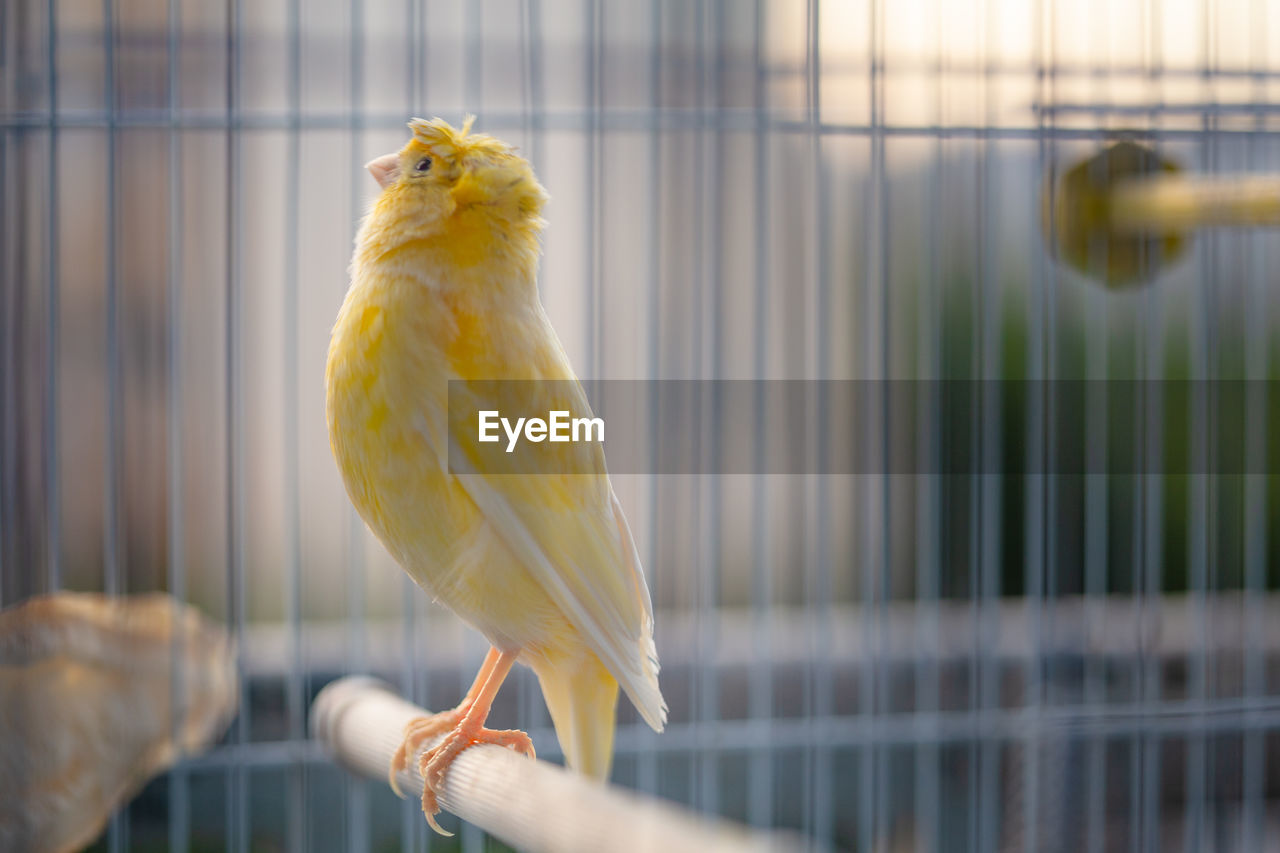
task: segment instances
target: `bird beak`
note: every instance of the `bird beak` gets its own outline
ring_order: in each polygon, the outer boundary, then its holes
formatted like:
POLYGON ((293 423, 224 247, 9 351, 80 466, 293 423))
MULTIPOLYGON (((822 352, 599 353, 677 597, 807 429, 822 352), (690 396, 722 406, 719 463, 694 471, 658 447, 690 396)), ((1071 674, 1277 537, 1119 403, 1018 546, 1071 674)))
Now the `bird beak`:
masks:
POLYGON ((399 153, 392 153, 377 158, 367 163, 365 167, 377 182, 381 188, 385 189, 398 178, 399 170, 399 153))

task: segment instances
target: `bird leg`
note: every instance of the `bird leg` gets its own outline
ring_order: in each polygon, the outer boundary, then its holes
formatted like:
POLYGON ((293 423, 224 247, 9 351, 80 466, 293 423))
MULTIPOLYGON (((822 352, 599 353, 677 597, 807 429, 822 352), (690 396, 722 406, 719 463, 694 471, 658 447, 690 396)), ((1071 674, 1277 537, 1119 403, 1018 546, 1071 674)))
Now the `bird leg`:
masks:
POLYGON ((451 835, 440 827, 434 818, 439 810, 437 795, 443 783, 445 773, 457 756, 473 745, 485 743, 503 746, 525 754, 531 758, 537 757, 529 736, 522 731, 486 729, 484 725, 497 692, 518 656, 518 652, 500 652, 495 649, 491 654, 493 661, 486 674, 482 669, 483 684, 458 722, 439 744, 423 754, 419 762, 419 770, 424 779, 422 806, 428 822, 438 834, 451 835))
POLYGON ((389 773, 389 784, 397 796, 403 796, 397 780, 398 773, 408 768, 409 757, 415 755, 423 743, 456 727, 475 701, 499 658, 499 651, 491 646, 474 681, 461 702, 453 709, 412 719, 405 728, 404 739, 392 758, 389 773))

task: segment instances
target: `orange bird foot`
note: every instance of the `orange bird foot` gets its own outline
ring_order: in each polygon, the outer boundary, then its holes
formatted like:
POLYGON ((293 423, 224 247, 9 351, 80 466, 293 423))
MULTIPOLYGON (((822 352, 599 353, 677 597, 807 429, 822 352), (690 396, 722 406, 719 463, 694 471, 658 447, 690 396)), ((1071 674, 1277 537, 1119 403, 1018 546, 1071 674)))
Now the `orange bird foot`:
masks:
POLYGON ((448 836, 453 834, 442 829, 436 821, 435 816, 439 811, 437 793, 441 789, 446 771, 463 751, 477 744, 492 744, 512 749, 534 759, 536 755, 531 739, 526 733, 516 730, 496 730, 484 728, 482 722, 474 718, 468 719, 464 716, 440 744, 423 754, 419 762, 419 770, 424 779, 422 802, 423 811, 430 826, 439 834, 448 836))
MULTIPOLYGON (((497 649, 491 647, 474 682, 459 705, 451 710, 412 719, 405 728, 404 739, 392 758, 389 770, 389 785, 397 795, 403 797, 397 781, 397 773, 408 768, 410 757, 415 755, 424 742, 443 734, 457 727, 472 708, 502 657, 497 649)), ((504 665, 509 669, 510 661, 504 665)))
POLYGON ((392 758, 389 771, 389 785, 399 798, 404 796, 396 779, 399 772, 408 769, 410 756, 416 755, 423 743, 457 727, 470 703, 451 710, 415 718, 408 723, 404 731, 404 739, 392 758))

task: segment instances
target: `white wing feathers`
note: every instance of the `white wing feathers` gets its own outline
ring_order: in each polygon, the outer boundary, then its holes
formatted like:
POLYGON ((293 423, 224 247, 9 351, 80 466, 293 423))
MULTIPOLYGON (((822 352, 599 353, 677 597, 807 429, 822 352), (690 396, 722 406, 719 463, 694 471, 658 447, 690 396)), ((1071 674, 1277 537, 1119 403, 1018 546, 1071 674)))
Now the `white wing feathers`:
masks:
POLYGON ((652 632, 652 605, 633 539, 611 488, 611 504, 604 513, 578 512, 546 520, 556 525, 578 524, 576 535, 567 538, 562 531, 535 530, 485 476, 473 472, 458 477, 460 483, 510 549, 537 580, 618 681, 647 723, 656 731, 663 730, 668 712, 656 678, 659 667, 652 632), (611 571, 624 572, 627 600, 621 602, 609 593, 616 584, 593 582, 592 576, 611 571), (569 541, 587 542, 586 552, 548 554, 547 545, 569 541), (600 560, 592 566, 585 563, 589 560, 600 560))

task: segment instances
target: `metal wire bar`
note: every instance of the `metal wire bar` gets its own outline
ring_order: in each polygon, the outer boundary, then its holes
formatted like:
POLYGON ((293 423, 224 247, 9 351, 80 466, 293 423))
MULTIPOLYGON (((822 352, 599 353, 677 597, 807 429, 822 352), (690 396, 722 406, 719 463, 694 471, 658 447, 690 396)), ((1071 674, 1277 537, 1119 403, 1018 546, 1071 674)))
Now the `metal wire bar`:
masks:
MULTIPOLYGON (((1024 550, 1024 591, 1031 613, 1033 656, 1028 662, 1022 701, 1035 721, 1027 738, 1014 753, 1015 771, 1021 774, 1019 814, 1010 806, 1006 834, 1022 833, 1025 849, 1034 849, 1039 819, 1039 740, 1033 735, 1042 729, 1042 655, 1044 648, 1042 619, 1045 591, 1045 566, 1053 522, 1052 477, 1032 477, 1025 480, 1026 546, 1024 550)), ((1029 301, 1028 336, 1031 342, 1026 373, 1036 379, 1055 376, 1056 315, 1055 271, 1042 257, 1029 301)), ((1041 69, 1037 94, 1040 101, 1056 102, 1055 42, 1045 34, 1053 13, 1053 0, 1041 0, 1036 5, 1032 53, 1041 69)), ((1053 450, 1043 395, 1033 394, 1029 402, 1028 457, 1044 460, 1053 450)), ((1047 168, 1049 161, 1050 128, 1056 126, 1052 117, 1041 116, 1037 152, 1038 169, 1047 168)))
MULTIPOLYGON (((484 81, 482 8, 482 3, 466 3, 463 26, 463 41, 464 71, 463 82, 464 98, 468 112, 482 114, 484 110, 484 81)), ((467 822, 461 829, 462 850, 466 853, 480 853, 486 841, 480 828, 467 822)), ((458 671, 458 689, 461 695, 465 693, 471 680, 470 674, 464 669, 458 671)), ((466 646, 471 653, 468 658, 474 657, 482 640, 469 631, 466 646)), ((588 30, 588 46, 593 35, 588 30)), ((594 239, 589 237, 587 243, 594 245, 594 239)), ((588 279, 588 289, 592 285, 588 279)))
MULTIPOLYGON (((520 40, 523 72, 522 107, 527 118, 524 130, 529 161, 536 174, 544 174, 545 135, 541 121, 546 108, 545 95, 542 21, 540 0, 521 0, 521 29, 520 40)), ((519 727, 523 729, 544 728, 547 724, 547 714, 539 685, 535 679, 522 679, 519 683, 517 718, 519 727)), ((539 300, 545 299, 546 284, 542 266, 538 266, 537 281, 539 300)), ((652 566, 653 562, 649 551, 643 565, 652 566)))
MULTIPOLYGON (((811 240, 812 340, 811 367, 805 371, 821 380, 831 378, 833 356, 831 328, 832 285, 830 257, 831 245, 830 190, 822 137, 814 132, 808 140, 812 172, 811 240)), ((834 707, 830 661, 832 644, 831 615, 832 584, 831 515, 827 510, 834 487, 825 478, 812 478, 813 573, 810 591, 815 615, 811 640, 814 650, 811 682, 813 693, 812 706, 818 715, 832 714, 834 707)), ((816 749, 811 758, 814 777, 811 805, 815 844, 824 849, 834 846, 836 806, 833 789, 833 757, 830 750, 816 749)), ((823 62, 820 34, 822 30, 821 7, 817 0, 811 0, 806 10, 806 52, 807 56, 806 113, 814 126, 821 126, 823 62)), ((828 469, 831 438, 828 417, 818 416, 811 428, 818 470, 828 469)), ((887 198, 880 194, 882 269, 887 278, 888 224, 887 198)), ((884 340, 888 342, 888 303, 886 298, 882 325, 884 340)), ((828 410, 829 401, 822 391, 817 402, 821 414, 828 410)), ((888 561, 888 537, 882 539, 884 560, 888 561)), ((888 478, 884 478, 882 496, 888 498, 888 478)), ((889 523, 886 499, 885 524, 889 523)))
MULTIPOLYGON (((751 295, 753 306, 752 322, 753 362, 750 375, 758 379, 766 379, 769 344, 767 315, 770 256, 769 211, 771 207, 769 137, 758 129, 754 136, 754 278, 751 295)), ((752 648, 757 660, 772 657, 771 623, 768 617, 773 598, 772 581, 766 555, 770 549, 767 489, 765 478, 758 476, 752 482, 752 533, 751 598, 752 648)), ((772 828, 774 821, 774 778, 775 763, 769 740, 762 740, 749 757, 748 809, 753 825, 759 828, 772 828)), ((771 668, 753 666, 749 677, 748 714, 751 719, 766 721, 772 719, 774 688, 771 668)), ((756 0, 754 10, 754 67, 758 70, 753 82, 753 98, 757 112, 768 110, 768 94, 763 70, 762 44, 767 25, 765 0, 756 0)), ((759 397, 753 411, 756 453, 761 455, 766 434, 764 400, 759 397)))
MULTIPOLYGON (((644 357, 647 375, 656 378, 662 375, 661 349, 662 237, 662 181, 649 181, 646 195, 648 238, 647 252, 648 266, 644 357)), ((662 104, 662 51, 663 22, 662 3, 652 3, 650 18, 650 54, 648 58, 648 80, 651 110, 658 110, 662 104)), ((666 572, 662 571, 657 561, 658 545, 659 490, 657 482, 649 481, 645 502, 650 525, 645 545, 645 556, 650 567, 651 594, 656 601, 666 581, 666 572)), ((657 791, 659 770, 655 753, 647 752, 638 757, 636 769, 636 789, 648 793, 657 791)), ((649 131, 647 159, 650 174, 660 174, 662 135, 655 125, 649 131)), ((657 446, 658 436, 656 407, 651 407, 650 433, 653 448, 657 446)))
MULTIPOLYGON (((61 256, 59 210, 59 127, 50 125, 49 130, 49 154, 46 193, 46 297, 45 380, 43 402, 43 472, 46 501, 45 506, 47 591, 51 593, 63 587, 60 427, 59 397, 60 391, 60 357, 61 301, 59 260, 61 256)), ((59 88, 57 61, 59 30, 56 3, 50 1, 47 6, 47 65, 50 117, 57 115, 59 88)))
MULTIPOLYGON (((305 671, 302 664, 302 591, 300 494, 299 407, 297 389, 299 385, 299 198, 302 149, 297 117, 300 112, 302 84, 301 57, 301 0, 290 0, 285 14, 288 45, 286 94, 291 126, 286 135, 283 187, 285 210, 283 249, 283 305, 280 343, 286 396, 283 405, 281 475, 283 486, 282 509, 285 569, 281 576, 284 620, 287 624, 290 665, 284 675, 285 712, 288 737, 297 741, 305 737, 305 671)), ((303 767, 294 763, 285 773, 285 846, 295 853, 308 849, 305 817, 307 786, 303 767)), ((348 810, 354 807, 357 798, 348 797, 348 810)))
MULTIPOLYGON (((993 603, 989 614, 1002 628, 987 649, 991 664, 1025 671, 1036 660, 1032 643, 1038 630, 1045 657, 1099 658, 1110 665, 1142 658, 1153 676, 1164 680, 1166 667, 1180 665, 1197 650, 1194 630, 1195 604, 1187 595, 1145 594, 1140 585, 1133 595, 1111 595, 1103 603, 1110 617, 1098 632, 1090 632, 1087 615, 1095 603, 1078 596, 1059 596, 1036 612, 1024 599, 1008 597, 993 603), (1055 608, 1056 634, 1048 636, 1033 623, 1048 608, 1055 608)), ((698 658, 692 651, 699 627, 696 610, 663 611, 659 650, 666 670, 692 666, 794 668, 808 665, 810 616, 804 608, 774 602, 762 619, 753 608, 723 608, 714 659, 698 658), (772 636, 768 654, 757 654, 753 638, 760 629, 772 636)), ((879 654, 897 667, 925 660, 932 666, 970 666, 974 656, 972 604, 965 598, 925 602, 892 602, 887 606, 888 646, 879 654), (921 621, 936 620, 940 639, 937 649, 915 642, 921 621)), ((1255 604, 1265 616, 1259 632, 1247 633, 1243 622, 1228 618, 1241 610, 1245 594, 1222 592, 1202 605, 1215 611, 1216 630, 1206 650, 1216 661, 1252 649, 1270 657, 1280 653, 1280 598, 1269 592, 1255 604)), ((861 605, 857 603, 832 606, 832 668, 861 667, 871 656, 861 605)), ((242 657, 246 677, 276 679, 290 664, 285 626, 257 625, 250 630, 242 657)), ((345 666, 347 628, 344 624, 310 624, 304 666, 315 672, 338 672, 345 666)), ((369 668, 376 672, 397 672, 415 649, 397 642, 400 622, 368 620, 364 629, 369 640, 369 668)), ((420 633, 419 645, 439 650, 439 668, 455 668, 462 652, 462 635, 455 625, 435 621, 420 633)))
MULTIPOLYGON (((1149 622, 1158 622, 1160 615, 1158 595, 1161 588, 1162 538, 1156 522, 1163 510, 1159 478, 1138 478, 1136 484, 1140 521, 1134 528, 1135 550, 1140 558, 1142 607, 1138 637, 1146 637, 1144 631, 1149 622)), ((1145 731, 1134 738, 1131 801, 1138 805, 1131 845, 1134 849, 1150 851, 1158 849, 1159 806, 1155 781, 1160 767, 1160 741, 1145 731)), ((1144 60, 1149 70, 1144 88, 1153 96, 1157 94, 1163 58, 1156 33, 1161 25, 1159 4, 1154 0, 1148 0, 1144 5, 1144 60)), ((1139 328, 1139 375, 1143 378, 1163 376, 1159 347, 1163 342, 1158 326, 1153 334, 1144 327, 1139 328)), ((1140 410, 1145 441, 1139 440, 1134 450, 1141 457, 1158 453, 1160 449, 1158 422, 1153 417, 1158 400, 1148 400, 1148 407, 1140 410)), ((1160 680, 1144 647, 1137 656, 1135 673, 1139 680, 1139 697, 1145 701, 1159 698, 1160 680)), ((1162 302, 1157 293, 1143 295, 1145 316, 1154 317, 1162 302)))
MULTIPOLYGON (((1106 618, 1105 599, 1109 572, 1108 533, 1109 483, 1106 476, 1090 476, 1086 478, 1085 559, 1083 586, 1087 605, 1086 622, 1089 633, 1101 630, 1106 618)), ((1105 743, 1095 740, 1087 743, 1084 775, 1087 779, 1084 806, 1086 815, 1084 845, 1091 853, 1100 853, 1104 848, 1108 781, 1106 767, 1105 743)), ((1108 348, 1113 337, 1112 314, 1108 309, 1105 291, 1098 290, 1089 296, 1086 311, 1096 320, 1087 331, 1086 375, 1091 379, 1105 380, 1108 376, 1108 348)), ((1088 658, 1085 667, 1083 693, 1085 703, 1096 704, 1104 700, 1106 689, 1106 671, 1095 658, 1088 658)), ((1086 404, 1092 419, 1092 428, 1106 429, 1108 407, 1107 393, 1100 391, 1093 394, 1086 404)), ((1100 467, 1094 470, 1106 470, 1107 449, 1106 442, 1092 438, 1087 451, 1100 467)), ((1069 817, 1062 817, 1064 831, 1068 829, 1069 817)), ((1099 436, 1103 432, 1091 432, 1091 436, 1099 436)))
MULTIPOLYGON (((870 74, 868 78, 870 114, 869 189, 866 206, 868 227, 865 244, 863 312, 864 317, 861 375, 873 375, 888 368, 875 346, 884 332, 885 315, 876 313, 873 290, 887 278, 888 222, 884 130, 883 5, 873 0, 867 7, 870 74)), ((876 493, 875 478, 864 478, 857 492, 861 511, 856 523, 860 533, 862 573, 860 612, 864 616, 862 636, 871 660, 860 674, 858 711, 861 718, 876 718, 879 693, 879 603, 885 594, 884 583, 887 570, 882 549, 877 549, 876 509, 881 495, 876 493)), ((859 753, 857 824, 860 849, 872 849, 876 844, 878 788, 885 782, 876 749, 869 743, 859 753)), ((809 123, 819 127, 816 57, 811 55, 810 106, 809 123)), ((816 43, 817 4, 810 4, 811 29, 816 43)), ((815 133, 812 156, 820 159, 821 149, 815 133)), ((810 513, 817 509, 816 503, 810 507, 810 513)), ((817 716, 816 707, 809 710, 817 716)))
MULTIPOLYGON (((749 110, 728 107, 711 115, 674 107, 651 110, 604 109, 596 119, 599 132, 699 131, 750 132, 761 130, 777 135, 868 136, 879 132, 890 138, 931 138, 954 139, 985 137, 994 140, 1064 141, 1097 139, 1097 127, 1052 124, 1014 123, 991 126, 968 122, 945 124, 887 123, 877 126, 865 123, 825 121, 815 127, 806 121, 775 117, 749 110)), ((291 117, 284 111, 246 110, 229 115, 196 110, 181 110, 175 120, 163 109, 134 108, 117 112, 113 118, 99 109, 61 109, 54 114, 47 111, 17 111, 0 115, 0 129, 102 129, 112 124, 121 129, 178 127, 185 130, 276 131, 289 129, 291 117)), ((308 110, 298 117, 298 128, 307 131, 352 129, 353 119, 349 111, 308 110)), ((547 109, 541 123, 545 130, 582 132, 591 121, 584 111, 547 109)), ((407 117, 401 112, 366 111, 359 123, 365 130, 401 130, 407 117)), ((522 129, 526 118, 520 113, 501 110, 488 112, 484 117, 486 130, 495 132, 522 129)), ((1203 139, 1204 131, 1196 127, 1161 127, 1159 139, 1194 142, 1203 139)), ((1253 126, 1218 126, 1213 133, 1221 139, 1246 138, 1258 132, 1253 126)), ((1139 111, 1146 116, 1159 113, 1146 107, 1139 111)), ((1202 115, 1205 110, 1189 110, 1188 115, 1202 115)), ((1262 110, 1268 117, 1280 110, 1262 110)))
MULTIPOLYGON (((1244 486, 1244 587, 1251 597, 1243 604, 1244 631, 1252 637, 1262 633, 1262 599, 1265 594, 1267 531, 1265 522, 1266 480, 1259 476, 1246 476, 1244 486)), ((1243 735, 1242 782, 1241 796, 1244 802, 1242 845, 1245 850, 1260 849, 1263 843, 1266 762, 1264 737, 1259 730, 1250 728, 1243 735)), ((1266 332, 1267 274, 1262 243, 1256 242, 1246 260, 1246 275, 1248 282, 1245 358, 1247 378, 1266 374, 1266 332)), ((1245 696, 1263 698, 1267 690, 1261 649, 1251 644, 1244 652, 1245 696)), ((1249 408, 1245 440, 1249 454, 1261 453, 1268 433, 1268 416, 1261 401, 1254 399, 1249 408)), ((1267 61, 1265 27, 1259 26, 1254 30, 1253 59, 1260 69, 1267 61)), ((1257 122, 1258 135, 1250 139, 1248 157, 1252 165, 1259 160, 1264 127, 1259 116, 1257 122)), ((1255 2, 1252 13, 1258 21, 1265 20, 1265 3, 1255 2)), ((1255 77, 1255 98, 1265 100, 1264 82, 1255 77)))
POLYGON ((603 46, 604 8, 597 0, 583 0, 583 16, 586 41, 583 50, 583 75, 585 112, 583 177, 583 207, 586 232, 582 241, 583 320, 585 375, 589 377, 603 377, 602 349, 599 338, 603 330, 602 241, 601 211, 603 199, 604 154, 599 126, 604 94, 601 76, 603 46))
MULTIPOLYGON (((406 573, 401 579, 401 614, 403 624, 401 642, 407 651, 399 673, 399 685, 403 696, 425 700, 429 687, 420 655, 420 628, 418 591, 412 579, 406 573)), ((426 0, 410 0, 406 4, 405 44, 408 60, 407 112, 415 116, 426 99, 428 42, 425 32, 428 20, 426 0)), ((423 826, 419 810, 410 802, 404 802, 400 810, 400 847, 406 852, 422 849, 431 850, 433 839, 423 826)), ((364 525, 355 509, 352 505, 347 511, 349 584, 356 583, 357 572, 364 569, 364 525)), ((371 128, 379 126, 371 115, 365 114, 364 125, 371 128)))
MULTIPOLYGON (((235 128, 241 105, 241 57, 243 14, 242 0, 231 0, 226 9, 226 112, 225 163, 227 182, 224 225, 226 261, 224 355, 225 382, 224 393, 226 463, 225 486, 227 537, 227 619, 238 648, 245 649, 247 603, 245 549, 244 430, 241 319, 243 315, 243 227, 242 138, 235 128)), ((232 766, 226 775, 226 850, 247 853, 249 846, 250 777, 245 767, 232 766)), ((248 691, 241 690, 233 740, 242 747, 249 743, 251 722, 248 691)))
MULTIPOLYGON (((998 188, 994 188, 994 149, 989 134, 983 133, 976 141, 976 238, 975 273, 978 326, 974 354, 977 376, 985 380, 1003 375, 1000 316, 1003 292, 994 261, 995 224, 993 198, 999 198, 998 188)), ((971 534, 975 537, 974 592, 978 615, 977 627, 978 663, 976 676, 981 708, 997 706, 999 682, 988 657, 996 634, 1001 628, 995 605, 1003 593, 1001 579, 1002 563, 999 532, 1003 488, 1001 478, 985 476, 977 478, 976 514, 971 534)), ((999 751, 984 743, 978 762, 977 810, 979 849, 996 849, 1000 830, 999 751)), ((997 424, 1001 401, 997 385, 991 385, 989 394, 984 392, 977 453, 982 465, 1002 465, 1002 442, 997 424)), ((985 123, 989 126, 993 121, 992 78, 984 73, 979 95, 985 123)), ((985 58, 989 53, 994 18, 985 2, 980 7, 980 20, 984 21, 979 48, 985 58)), ((1029 826, 1024 841, 1029 850, 1036 848, 1035 828, 1029 826)), ((1036 809, 1035 796, 1028 796, 1028 808, 1036 809)), ((1039 825, 1039 816, 1031 823, 1039 825)))
MULTIPOLYGON (((361 147, 364 119, 364 0, 351 0, 349 7, 349 61, 348 100, 350 111, 351 184, 348 207, 353 230, 357 227, 362 211, 361 181, 365 176, 362 166, 361 147)), ((349 620, 348 645, 352 671, 364 671, 366 666, 364 562, 362 552, 349 545, 350 558, 347 576, 349 607, 354 618, 349 620)), ((346 849, 359 853, 369 850, 371 825, 370 786, 361 779, 346 780, 346 849)), ((348 509, 348 529, 353 542, 359 542, 360 527, 354 509, 348 509)), ((310 693, 309 684, 304 684, 298 702, 303 703, 302 696, 310 693)), ((291 218, 298 216, 296 199, 290 213, 291 218)), ((296 594, 301 597, 300 579, 296 594)), ((304 849, 311 845, 302 843, 304 849)))
MULTIPOLYGON (((11 470, 15 464, 17 443, 14 413, 17 408, 14 373, 17 359, 14 349, 16 335, 10 329, 15 323, 17 287, 2 287, 0 291, 0 395, 0 470, 11 470)), ((10 536, 9 530, 17 525, 11 518, 15 510, 16 477, 0 477, 0 607, 4 607, 10 595, 6 587, 6 579, 14 573, 9 567, 18 560, 10 556, 10 536)), ((21 274, 21 265, 15 260, 12 246, 10 222, 0 217, 0 275, 9 280, 17 279, 21 274)), ((16 192, 11 188, 10 169, 11 133, 0 131, 0 198, 8 198, 16 192)), ((8 52, 8 46, 0 36, 0 63, 8 52)), ((0 17, 3 22, 8 26, 8 18, 0 17)), ((0 10, 1 17, 8 11, 0 10)))
MULTIPOLYGON (((942 479, 937 477, 917 478, 915 485, 921 496, 916 502, 915 537, 917 544, 914 598, 928 609, 916 625, 915 643, 923 652, 915 666, 916 707, 927 713, 935 713, 941 708, 941 675, 937 660, 941 650, 938 609, 943 564, 942 479)), ((916 377, 927 381, 943 377, 942 313, 938 308, 942 298, 941 274, 943 243, 940 211, 943 203, 943 141, 936 139, 931 153, 932 173, 926 189, 925 244, 928 248, 928 263, 917 311, 916 377)), ((920 846, 927 851, 938 851, 942 847, 941 780, 941 753, 933 743, 915 749, 914 809, 921 817, 915 822, 920 846)), ((941 441, 935 413, 941 412, 941 395, 935 391, 920 403, 928 415, 926 428, 919 433, 919 454, 922 459, 941 462, 941 441)), ((938 75, 933 86, 933 113, 938 124, 944 120, 943 75, 938 75)), ((943 64, 943 27, 939 16, 935 21, 933 39, 938 64, 943 64)))
MULTIPOLYGON (((1112 740, 1146 732, 1157 738, 1182 737, 1203 731, 1209 735, 1270 730, 1280 724, 1280 697, 1256 698, 1116 703, 1043 708, 1040 714, 1025 708, 893 713, 870 716, 796 717, 761 720, 722 720, 712 740, 703 738, 704 728, 692 723, 672 723, 660 738, 652 739, 640 723, 618 726, 615 754, 626 759, 651 751, 663 755, 707 749, 723 753, 751 753, 766 734, 776 750, 798 750, 817 740, 835 749, 858 747, 873 742, 889 745, 935 745, 977 742, 1014 743, 1033 735, 1112 740)), ((324 752, 311 742, 259 741, 252 744, 230 745, 187 760, 190 771, 280 766, 292 762, 327 761, 324 752)), ((539 754, 545 758, 562 758, 551 730, 533 730, 530 737, 549 746, 539 754)))
MULTIPOLYGON (((167 571, 168 592, 179 602, 187 602, 187 591, 184 481, 183 356, 183 273, 184 197, 182 136, 176 127, 170 126, 167 131, 168 157, 166 269, 167 287, 166 381, 168 562, 167 571)), ((167 824, 169 849, 175 853, 185 853, 189 848, 190 826, 190 779, 186 764, 180 761, 171 771, 169 779, 167 824)), ((168 0, 166 23, 166 97, 170 114, 175 115, 181 101, 180 72, 182 29, 180 0, 168 0)), ((182 651, 182 632, 174 632, 172 700, 174 709, 182 709, 181 699, 185 694, 185 669, 177 663, 186 659, 182 651)), ((173 743, 181 744, 180 728, 185 712, 173 713, 173 743)))
MULTIPOLYGON (((699 295, 694 310, 700 343, 694 359, 694 375, 723 376, 723 274, 721 265, 725 152, 723 136, 713 132, 699 138, 694 151, 694 170, 698 175, 695 238, 695 261, 699 295)), ((719 603, 722 583, 720 538, 723 480, 701 477, 697 502, 706 512, 698 520, 697 565, 703 566, 696 594, 699 625, 696 646, 698 654, 714 656, 718 633, 719 603)), ((724 7, 716 0, 698 8, 695 32, 697 56, 698 108, 704 112, 718 109, 725 34, 724 7)), ((721 805, 718 755, 703 754, 691 763, 695 807, 707 814, 719 813, 721 805)), ((721 716, 718 672, 704 669, 697 674, 695 719, 710 727, 721 716)), ((717 452, 715 438, 723 427, 723 412, 717 395, 705 401, 709 410, 700 442, 712 453, 717 452)))
MULTIPOLYGON (((105 426, 103 518, 104 538, 103 591, 109 595, 121 595, 126 592, 127 582, 123 574, 124 544, 123 540, 122 497, 124 440, 122 371, 120 351, 121 299, 119 281, 118 245, 119 241, 118 217, 118 137, 114 119, 116 114, 116 26, 114 2, 103 0, 102 10, 104 38, 103 98, 108 119, 105 144, 105 306, 105 348, 106 422, 105 426)), ((128 809, 120 809, 111 816, 107 831, 108 850, 118 853, 130 847, 128 809)))

